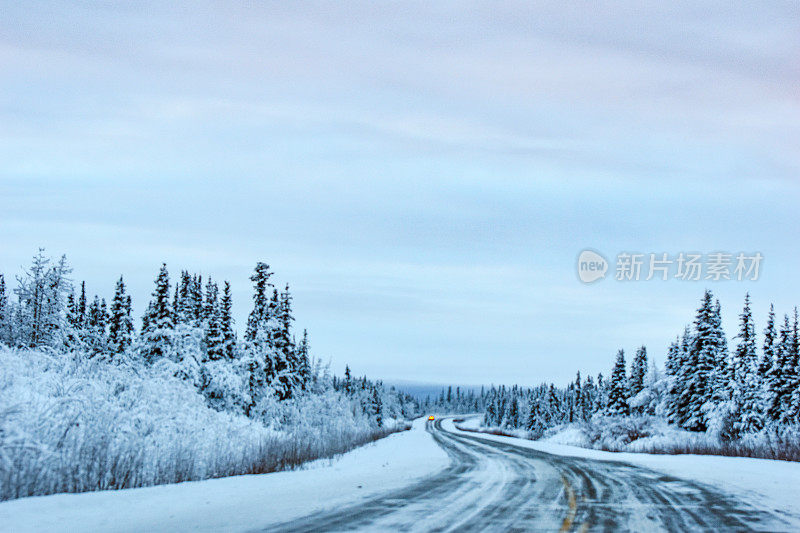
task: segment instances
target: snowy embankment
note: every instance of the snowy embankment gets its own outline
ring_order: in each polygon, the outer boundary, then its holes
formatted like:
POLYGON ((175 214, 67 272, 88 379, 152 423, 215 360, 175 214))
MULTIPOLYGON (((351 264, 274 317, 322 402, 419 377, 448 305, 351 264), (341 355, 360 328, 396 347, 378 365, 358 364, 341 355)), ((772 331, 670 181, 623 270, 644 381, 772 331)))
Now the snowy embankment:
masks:
POLYGON ((336 508, 408 484, 437 472, 449 465, 449 458, 425 430, 425 419, 417 419, 410 431, 395 434, 346 454, 337 459, 315 461, 300 470, 267 474, 241 476, 144 488, 76 494, 62 494, 22 499, 0 503, 0 522, 5 530, 18 532, 33 531, 170 531, 183 530, 206 531, 242 531, 263 528, 319 511, 336 508))
POLYGON ((380 438, 406 424, 384 415, 382 428, 360 410, 360 404, 318 380, 317 389, 283 402, 268 398, 258 405, 266 407, 264 416, 246 417, 241 411, 213 409, 193 385, 176 376, 169 365, 136 365, 135 361, 107 362, 79 354, 63 354, 40 350, 17 350, 0 347, 0 500, 58 493, 130 488, 291 469, 310 460, 331 457, 380 438))
MULTIPOLYGON (((501 442, 507 442, 522 447, 556 455, 626 463, 647 468, 679 478, 713 486, 734 495, 740 499, 762 509, 774 511, 800 525, 800 463, 753 458, 700 455, 671 455, 601 451, 547 441, 532 441, 524 438, 494 435, 481 433, 481 438, 501 442)), ((481 421, 476 417, 467 420, 456 427, 451 420, 443 422, 448 430, 474 435, 481 421)))

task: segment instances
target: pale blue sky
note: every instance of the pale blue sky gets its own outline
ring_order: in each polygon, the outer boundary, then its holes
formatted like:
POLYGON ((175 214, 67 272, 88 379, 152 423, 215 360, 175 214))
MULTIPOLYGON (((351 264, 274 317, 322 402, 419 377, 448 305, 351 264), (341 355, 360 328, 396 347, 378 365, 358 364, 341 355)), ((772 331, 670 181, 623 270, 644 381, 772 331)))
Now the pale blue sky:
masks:
POLYGON ((91 291, 109 295, 120 272, 128 279, 137 315, 144 309, 161 260, 176 274, 183 267, 232 282, 240 326, 249 309, 249 271, 261 259, 293 286, 298 323, 309 328, 315 351, 341 370, 345 363, 376 377, 469 383, 565 381, 578 369, 608 372, 615 350, 645 344, 658 359, 692 314, 706 285, 720 295, 730 336, 745 291, 752 291, 759 329, 770 300, 783 312, 800 302, 798 216, 800 192, 800 6, 795 2, 730 3, 666 2, 365 2, 185 3, 177 8, 141 1, 126 7, 107 2, 0 3, 0 271, 13 275, 41 245, 54 254, 66 253, 91 291), (618 252, 759 251, 765 256, 762 279, 753 283, 652 282, 579 284, 575 271, 576 254, 588 246, 613 258, 618 252))

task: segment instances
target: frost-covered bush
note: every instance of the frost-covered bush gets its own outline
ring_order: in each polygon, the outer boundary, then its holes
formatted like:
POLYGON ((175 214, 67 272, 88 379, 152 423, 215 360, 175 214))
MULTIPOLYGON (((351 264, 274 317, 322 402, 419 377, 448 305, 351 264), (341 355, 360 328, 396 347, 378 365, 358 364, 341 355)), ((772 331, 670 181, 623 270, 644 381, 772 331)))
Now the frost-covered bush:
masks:
POLYGON ((662 454, 697 454, 735 456, 800 461, 800 425, 784 425, 752 434, 745 434, 738 440, 721 438, 725 431, 715 428, 706 432, 691 432, 667 423, 659 417, 642 416, 634 417, 610 417, 596 416, 588 423, 567 424, 552 428, 545 433, 544 440, 550 442, 618 452, 636 452, 662 454))
POLYGON ((200 388, 204 393, 210 406, 217 410, 222 410, 232 412, 244 413, 246 405, 250 404, 250 399, 247 389, 247 376, 239 365, 232 365, 230 361, 223 360, 219 361, 209 361, 200 366, 200 388))
MULTIPOLYGON (((390 429, 377 430, 348 411, 347 401, 334 393, 300 399, 275 407, 278 418, 270 426, 237 413, 209 408, 205 394, 198 392, 194 384, 175 375, 179 363, 149 366, 120 362, 116 364, 86 358, 78 354, 67 355, 42 351, 0 348, 0 500, 42 494, 136 487, 249 473, 269 472, 295 466, 305 461, 337 454, 390 433, 390 429)), ((211 366, 212 383, 238 379, 211 366)))
POLYGON ((659 422, 652 416, 597 416, 584 424, 584 431, 591 446, 596 448, 610 450, 618 450, 623 449, 632 442, 648 437, 654 433, 653 426, 659 422))

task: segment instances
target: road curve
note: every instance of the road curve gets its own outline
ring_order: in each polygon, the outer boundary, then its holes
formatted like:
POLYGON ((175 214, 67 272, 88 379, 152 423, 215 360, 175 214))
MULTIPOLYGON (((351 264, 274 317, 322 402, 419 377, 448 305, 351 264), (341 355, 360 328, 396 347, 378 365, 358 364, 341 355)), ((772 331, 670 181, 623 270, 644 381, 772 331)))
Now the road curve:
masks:
POLYGON ((296 532, 337 531, 618 531, 789 531, 788 526, 775 516, 752 508, 713 488, 624 463, 560 456, 483 438, 477 434, 466 435, 447 430, 440 419, 426 428, 450 457, 451 465, 440 473, 408 486, 337 510, 320 512, 288 523, 269 526, 268 531, 296 532))

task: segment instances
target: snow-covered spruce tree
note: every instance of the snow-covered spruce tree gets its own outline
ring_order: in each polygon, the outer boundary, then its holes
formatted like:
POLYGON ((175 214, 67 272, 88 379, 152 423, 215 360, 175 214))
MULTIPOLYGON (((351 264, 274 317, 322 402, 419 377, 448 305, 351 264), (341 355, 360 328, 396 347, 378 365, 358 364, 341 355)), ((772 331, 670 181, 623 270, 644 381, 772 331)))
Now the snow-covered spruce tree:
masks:
POLYGON ((297 358, 299 362, 299 370, 298 374, 300 385, 302 390, 307 390, 309 387, 309 382, 311 378, 311 368, 309 351, 310 347, 308 337, 308 333, 305 328, 303 331, 303 336, 300 342, 297 346, 297 358))
POLYGON ((505 418, 505 425, 510 428, 515 429, 520 426, 520 411, 519 402, 518 398, 516 394, 512 394, 512 398, 508 403, 508 407, 507 412, 505 418))
POLYGON ((215 282, 209 277, 208 281, 206 283, 205 295, 202 306, 202 313, 200 318, 203 323, 207 323, 218 309, 219 301, 219 291, 217 283, 215 282))
POLYGON ((166 263, 163 263, 155 282, 155 286, 152 297, 143 321, 143 329, 141 335, 141 355, 145 362, 151 364, 165 357, 172 357, 174 349, 174 328, 173 315, 169 300, 170 287, 169 276, 166 263))
POLYGON ((547 389, 546 398, 546 415, 549 425, 560 423, 563 419, 562 404, 558 397, 554 384, 551 383, 547 389))
POLYGON ((134 330, 131 309, 130 296, 126 294, 126 289, 122 275, 121 275, 115 286, 115 291, 110 310, 108 333, 108 340, 109 354, 111 358, 123 354, 132 345, 134 330))
POLYGON ((740 330, 737 336, 738 342, 731 361, 732 378, 731 393, 736 419, 734 426, 735 436, 760 430, 763 426, 760 383, 759 384, 755 328, 750 305, 750 295, 746 293, 743 310, 740 316, 740 330))
POLYGON ((601 371, 597 377, 597 384, 595 401, 593 407, 593 412, 597 413, 605 410, 608 398, 608 390, 607 383, 601 371))
POLYGON ((175 325, 182 324, 189 324, 192 320, 194 305, 192 301, 192 278, 187 270, 182 270, 178 283, 176 283, 175 294, 173 301, 173 305, 174 317, 173 321, 175 325))
POLYGON ((203 291, 202 276, 198 274, 192 276, 192 282, 190 288, 190 300, 191 304, 190 315, 191 324, 195 327, 201 327, 204 307, 204 298, 203 291))
POLYGON ((790 399, 790 410, 788 420, 793 423, 800 423, 800 336, 798 320, 798 308, 795 306, 792 330, 792 345, 791 343, 792 358, 790 380, 790 389, 793 391, 790 399))
POLYGON ((383 426, 383 413, 382 386, 379 382, 375 387, 372 388, 371 407, 371 411, 375 421, 376 426, 380 428, 383 426))
POLYGON ((354 390, 352 377, 351 372, 349 365, 346 365, 344 375, 344 379, 342 385, 342 389, 347 395, 351 395, 354 390))
POLYGON ((200 367, 200 389, 205 396, 210 406, 215 409, 238 412, 250 412, 255 404, 252 402, 251 391, 260 394, 265 385, 263 369, 259 369, 257 361, 247 361, 244 368, 237 363, 235 349, 235 336, 232 329, 232 319, 230 315, 230 287, 226 284, 226 290, 221 302, 218 297, 218 287, 210 278, 207 283, 203 308, 202 324, 204 324, 203 363, 200 367), (226 342, 226 330, 230 337, 226 342))
POLYGON ((680 337, 677 337, 675 341, 671 343, 668 349, 665 365, 665 371, 667 382, 667 389, 666 418, 669 423, 677 423, 678 415, 678 399, 680 395, 680 389, 678 380, 681 370, 681 344, 680 337))
POLYGON ((65 314, 65 323, 67 326, 67 333, 64 342, 63 350, 70 351, 80 351, 84 348, 83 339, 83 324, 79 321, 77 313, 77 301, 75 297, 74 290, 71 290, 66 299, 65 314))
POLYGON ((218 290, 216 284, 209 279, 206 288, 206 297, 203 309, 203 315, 205 327, 204 340, 207 360, 214 361, 220 360, 225 358, 224 347, 224 340, 222 332, 222 321, 221 310, 218 299, 218 290))
POLYGON ((612 416, 629 414, 628 397, 628 386, 626 376, 626 368, 624 354, 624 350, 620 349, 617 354, 616 360, 612 372, 609 383, 608 400, 605 413, 612 416))
POLYGON ((680 355, 680 337, 676 337, 676 340, 670 344, 667 351, 667 355, 664 368, 665 372, 668 376, 673 376, 677 374, 680 363, 679 357, 680 355))
POLYGON ((100 299, 96 294, 87 311, 87 319, 85 331, 85 338, 90 357, 105 357, 108 351, 108 339, 107 330, 108 316, 105 299, 100 299))
POLYGON ((274 329, 273 344, 276 352, 275 375, 276 381, 275 388, 279 400, 289 399, 294 395, 294 391, 299 388, 299 376, 300 364, 296 356, 296 352, 291 333, 291 325, 294 320, 292 313, 291 303, 292 299, 289 290, 290 286, 286 285, 285 290, 279 294, 276 312, 278 327, 274 329))
MULTIPOLYGON (((641 346, 637 351, 631 363, 630 375, 628 380, 629 398, 633 399, 644 390, 645 384, 645 377, 647 373, 647 354, 645 346, 641 346)), ((643 410, 638 408, 633 410, 640 413, 643 410)))
POLYGON ((584 421, 588 421, 595 412, 596 392, 596 388, 592 376, 588 375, 585 380, 582 390, 581 413, 581 417, 584 421))
POLYGON ((716 356, 712 378, 712 383, 711 400, 716 404, 730 400, 732 376, 732 370, 730 363, 727 342, 722 326, 721 307, 719 300, 717 299, 713 308, 712 321, 713 344, 716 346, 716 356))
POLYGON ((249 313, 244 339, 249 342, 255 342, 259 329, 264 329, 267 324, 271 320, 269 295, 273 286, 269 280, 272 275, 268 264, 259 261, 254 269, 254 273, 250 278, 254 285, 253 304, 253 310, 249 313))
POLYGON ((573 402, 574 420, 582 420, 583 418, 582 412, 583 400, 583 395, 581 378, 580 371, 577 371, 575 381, 573 387, 573 402))
POLYGON ((236 335, 233 328, 234 322, 232 314, 232 296, 229 282, 225 281, 222 295, 219 306, 220 320, 220 331, 222 339, 222 348, 224 356, 230 360, 236 359, 236 335))
POLYGON ((706 289, 696 316, 692 341, 687 359, 682 366, 681 387, 681 394, 679 400, 679 424, 687 430, 696 431, 705 431, 707 423, 706 403, 711 400, 714 373, 718 359, 718 348, 716 328, 716 320, 712 292, 706 289))
POLYGON ((770 309, 764 331, 764 338, 762 346, 762 353, 759 360, 758 373, 761 387, 762 405, 762 416, 765 424, 771 419, 768 412, 770 406, 772 402, 772 396, 770 382, 774 365, 776 364, 777 345, 777 333, 775 325, 775 319, 774 304, 770 304, 770 309))
POLYGON ((539 438, 548 427, 545 411, 539 398, 533 398, 530 403, 530 408, 525 425, 525 429, 530 432, 533 438, 539 438))
POLYGON ((488 401, 484 412, 484 416, 483 425, 489 427, 496 425, 497 416, 495 398, 491 396, 488 401))
POLYGON ((0 273, 0 344, 10 344, 9 308, 8 297, 6 290, 5 277, 0 273))
POLYGON ((87 312, 88 304, 85 281, 81 281, 81 290, 79 298, 77 304, 77 319, 80 324, 84 325, 86 321, 87 317, 87 312))
POLYGON ((278 301, 278 295, 269 280, 272 275, 266 263, 258 262, 250 279, 253 283, 254 290, 253 299, 254 306, 248 318, 247 328, 245 334, 245 362, 248 372, 248 389, 251 403, 247 410, 248 414, 252 413, 252 409, 264 398, 272 394, 272 385, 276 384, 278 355, 275 345, 275 331, 278 327, 277 313, 278 301), (273 289, 271 300, 269 296, 269 289, 273 289))
POLYGON ((686 326, 680 340, 678 359, 678 367, 674 378, 672 381, 669 393, 671 406, 669 410, 670 414, 670 422, 674 422, 683 427, 684 423, 690 418, 691 398, 687 391, 694 371, 690 361, 691 355, 691 349, 694 342, 692 333, 690 328, 686 326))
POLYGON ((796 370, 796 365, 794 361, 792 331, 788 315, 784 315, 784 324, 780 328, 776 351, 775 361, 768 376, 768 401, 767 412, 769 420, 778 423, 785 423, 789 421, 791 408, 791 400, 793 392, 792 387, 796 370))

